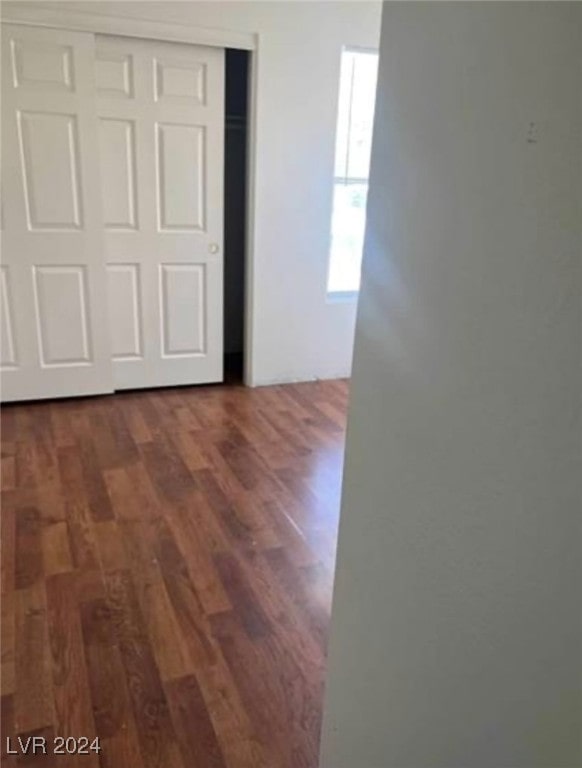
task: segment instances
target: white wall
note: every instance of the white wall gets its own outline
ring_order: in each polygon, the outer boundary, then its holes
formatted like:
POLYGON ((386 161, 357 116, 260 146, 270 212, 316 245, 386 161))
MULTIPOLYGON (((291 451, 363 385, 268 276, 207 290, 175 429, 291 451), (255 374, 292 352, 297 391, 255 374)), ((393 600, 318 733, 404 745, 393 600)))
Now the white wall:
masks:
POLYGON ((57 3, 53 6, 95 13, 107 13, 259 33, 256 179, 255 264, 254 283, 255 321, 253 383, 258 384, 284 380, 320 378, 349 375, 351 364, 356 303, 327 303, 326 286, 330 226, 336 115, 341 47, 345 45, 378 46, 381 6, 379 2, 89 2, 57 3))
POLYGON ((323 738, 323 768, 579 768, 582 764, 581 493, 582 207, 582 4, 550 3, 387 3, 384 10, 366 250, 356 336, 354 370, 323 738))

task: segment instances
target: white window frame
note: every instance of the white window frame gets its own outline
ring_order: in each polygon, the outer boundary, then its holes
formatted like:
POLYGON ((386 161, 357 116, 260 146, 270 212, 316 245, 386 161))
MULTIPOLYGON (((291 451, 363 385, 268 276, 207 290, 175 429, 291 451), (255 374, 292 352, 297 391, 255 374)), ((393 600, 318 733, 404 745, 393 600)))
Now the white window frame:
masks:
MULTIPOLYGON (((334 198, 335 188, 338 183, 351 184, 364 184, 369 185, 369 177, 337 177, 336 172, 336 163, 337 139, 339 128, 339 97, 341 86, 341 71, 343 56, 346 53, 366 54, 379 56, 379 50, 375 48, 359 46, 347 45, 342 47, 340 54, 340 77, 338 83, 338 101, 336 107, 336 125, 334 149, 334 173, 332 179, 332 199, 330 223, 328 253, 326 277, 326 302, 331 303, 351 303, 357 301, 359 294, 359 289, 347 290, 330 290, 328 286, 332 261, 332 229, 334 209, 334 198)), ((363 242, 361 259, 363 258, 363 242)))

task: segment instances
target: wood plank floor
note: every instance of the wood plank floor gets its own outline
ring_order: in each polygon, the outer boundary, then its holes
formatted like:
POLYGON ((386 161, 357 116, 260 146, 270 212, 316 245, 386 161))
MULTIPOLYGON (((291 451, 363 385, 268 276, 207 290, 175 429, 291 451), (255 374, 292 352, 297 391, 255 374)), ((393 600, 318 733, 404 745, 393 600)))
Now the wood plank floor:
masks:
POLYGON ((78 400, 5 406, 2 410, 2 765, 131 768, 317 768, 323 684, 338 515, 348 386, 344 380, 255 389, 231 386, 152 391, 78 400), (100 737, 101 752, 81 755, 27 757, 6 755, 6 736, 100 737))

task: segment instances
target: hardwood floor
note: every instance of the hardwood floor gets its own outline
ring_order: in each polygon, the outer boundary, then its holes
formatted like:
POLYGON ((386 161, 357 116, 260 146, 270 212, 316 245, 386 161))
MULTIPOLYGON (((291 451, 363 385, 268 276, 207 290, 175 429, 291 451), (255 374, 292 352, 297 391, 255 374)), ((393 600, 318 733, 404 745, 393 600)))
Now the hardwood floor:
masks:
POLYGON ((317 768, 323 683, 338 516, 348 385, 344 380, 250 389, 233 386, 150 391, 99 398, 7 406, 2 409, 2 764, 127 768, 317 768), (60 756, 51 754, 54 736, 100 738, 100 753, 60 756), (7 755, 6 736, 46 736, 49 755, 7 755))

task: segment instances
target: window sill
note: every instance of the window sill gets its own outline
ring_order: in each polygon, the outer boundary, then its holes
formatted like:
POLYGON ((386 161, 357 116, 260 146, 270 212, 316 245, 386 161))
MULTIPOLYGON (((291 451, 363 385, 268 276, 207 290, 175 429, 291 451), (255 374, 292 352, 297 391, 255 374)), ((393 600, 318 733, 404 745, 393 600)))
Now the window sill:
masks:
POLYGON ((359 295, 359 290, 353 291, 337 291, 327 292, 326 297, 326 303, 356 303, 359 295))

